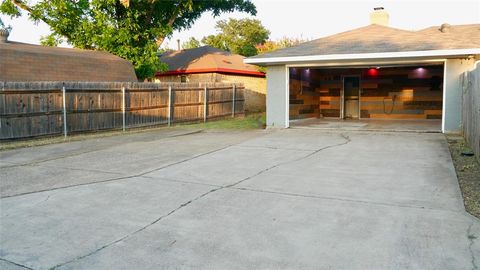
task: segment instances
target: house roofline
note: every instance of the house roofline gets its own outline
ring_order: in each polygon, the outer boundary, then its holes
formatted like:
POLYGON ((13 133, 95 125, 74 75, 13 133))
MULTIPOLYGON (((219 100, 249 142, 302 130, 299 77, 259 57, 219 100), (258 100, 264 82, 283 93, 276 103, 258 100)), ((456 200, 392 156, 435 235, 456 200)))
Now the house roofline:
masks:
POLYGON ((440 50, 418 51, 393 52, 371 53, 343 54, 318 55, 302 56, 269 57, 261 58, 262 57, 248 58, 244 59, 244 62, 248 64, 286 64, 294 62, 303 62, 349 60, 364 60, 387 59, 410 58, 429 58, 434 57, 439 58, 443 58, 474 55, 480 54, 480 48, 473 48, 469 49, 458 49, 440 50))
POLYGON ((257 71, 251 71, 234 69, 222 68, 204 68, 202 69, 192 69, 176 70, 172 70, 165 72, 157 72, 155 76, 158 77, 176 75, 196 74, 201 73, 216 73, 231 74, 247 76, 264 77, 265 77, 265 73, 257 71))

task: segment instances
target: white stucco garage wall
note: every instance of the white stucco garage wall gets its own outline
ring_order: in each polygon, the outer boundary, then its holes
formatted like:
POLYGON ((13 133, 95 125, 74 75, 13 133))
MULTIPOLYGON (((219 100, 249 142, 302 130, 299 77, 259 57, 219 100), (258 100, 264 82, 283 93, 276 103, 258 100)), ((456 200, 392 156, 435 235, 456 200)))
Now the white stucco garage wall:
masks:
POLYGON ((444 87, 443 108, 442 131, 445 133, 460 132, 461 128, 462 98, 462 94, 461 75, 466 71, 471 70, 474 66, 475 59, 447 59, 445 62, 444 87))
POLYGON ((285 65, 280 65, 276 66, 267 66, 267 81, 266 114, 266 121, 267 127, 272 128, 285 128, 289 127, 289 103, 288 78, 288 70, 285 65))

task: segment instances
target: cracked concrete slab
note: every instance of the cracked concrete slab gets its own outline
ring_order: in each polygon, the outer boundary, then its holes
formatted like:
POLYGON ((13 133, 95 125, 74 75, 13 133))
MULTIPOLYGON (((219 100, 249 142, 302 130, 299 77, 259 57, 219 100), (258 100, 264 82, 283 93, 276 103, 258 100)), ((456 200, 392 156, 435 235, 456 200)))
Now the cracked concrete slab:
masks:
POLYGON ((197 159, 146 174, 147 177, 156 177, 208 184, 217 185, 229 185, 241 180, 264 169, 305 155, 305 151, 286 150, 280 149, 276 150, 272 149, 247 149, 233 146, 197 159))
POLYGON ((106 181, 112 179, 135 176, 188 159, 193 156, 199 155, 239 143, 254 137, 262 136, 266 132, 199 133, 195 130, 175 129, 171 130, 163 129, 156 132, 139 133, 133 135, 109 137, 77 142, 65 143, 13 150, 0 152, 0 161, 9 164, 0 168, 0 177, 5 180, 0 181, 0 196, 3 197, 49 189, 106 181), (14 161, 18 165, 11 165, 14 161), (178 144, 180 138, 182 143, 178 144))
POLYGON ((58 264, 72 260, 81 255, 88 253, 135 231, 159 217, 166 214, 191 198, 209 191, 211 187, 199 185, 161 181, 154 179, 140 177, 113 182, 82 186, 3 199, 1 203, 1 240, 0 257, 36 269, 47 269, 58 264))
POLYGON ((0 269, 5 270, 27 270, 31 268, 24 267, 8 261, 1 259, 0 260, 0 269))
MULTIPOLYGON (((223 189, 186 208, 160 223, 127 240, 79 261, 64 265, 59 269, 177 269, 315 269, 319 268, 326 269, 469 269, 471 265, 466 230, 471 218, 464 214, 439 210, 428 210, 375 205, 366 205, 359 207, 355 202, 336 202, 329 200, 223 189)), ((477 223, 474 229, 476 234, 480 233, 480 227, 477 223)))
MULTIPOLYGON (((99 149, 80 153, 79 147, 66 144, 30 149, 33 157, 29 159, 27 149, 7 152, 16 162, 29 162, 35 165, 0 168, 2 174, 1 189, 9 184, 11 190, 29 189, 34 193, 0 199, 0 262, 37 269, 171 269, 313 269, 472 269, 478 265, 480 222, 465 212, 445 140, 442 134, 431 134, 344 132, 294 129, 275 131, 230 132, 204 132, 181 136, 167 136, 153 132, 88 141, 99 149), (48 162, 38 151, 52 152, 56 159, 48 162), (56 190, 40 191, 52 187, 62 187, 56 190), (104 174, 119 172, 109 178, 104 174)), ((9 159, 2 155, 0 162, 9 163, 9 159)))
MULTIPOLYGON (((185 181, 218 185, 230 185, 264 170, 280 165, 286 164, 310 155, 318 151, 333 145, 341 144, 345 142, 345 138, 338 134, 334 135, 324 136, 321 141, 316 138, 316 143, 308 150, 301 147, 297 149, 293 146, 285 149, 277 145, 272 144, 260 147, 252 147, 262 139, 255 138, 252 142, 245 142, 194 160, 144 175, 148 177, 160 177, 170 179, 176 179, 185 181)), ((268 140, 265 136, 261 138, 268 140)), ((269 139, 274 136, 268 136, 269 139)))
POLYGON ((93 182, 104 181, 113 178, 118 177, 120 174, 106 172, 86 170, 74 170, 67 168, 40 166, 21 166, 23 167, 0 168, 0 179, 2 179, 0 186, 0 194, 2 197, 13 196, 20 194, 34 192, 41 190, 47 190, 72 185, 81 184, 87 182, 93 182))
POLYGON ((257 147, 261 149, 263 148, 284 149, 311 151, 325 147, 331 144, 335 144, 340 141, 343 142, 343 138, 339 135, 348 133, 332 132, 307 132, 300 130, 286 129, 284 130, 277 130, 274 135, 253 138, 242 143, 238 146, 254 148, 257 147))
MULTIPOLYGON (((444 148, 445 138, 440 134, 404 134, 398 139, 388 134, 357 134, 350 134, 352 142, 339 148, 327 149, 299 163, 286 164, 273 170, 268 174, 257 177, 254 181, 247 181, 237 186, 244 188, 341 198, 397 204, 409 206, 458 210, 464 210, 462 197, 458 185, 448 150, 444 148), (428 147, 414 143, 427 140, 428 147), (379 148, 383 141, 393 145, 384 145, 384 148, 379 148)), ((324 135, 319 135, 322 140, 324 135)))
POLYGON ((16 164, 9 162, 3 161, 5 160, 0 160, 0 168, 4 168, 9 167, 17 165, 16 164))
POLYGON ((72 157, 68 157, 61 160, 49 161, 41 164, 48 166, 52 166, 67 167, 79 169, 88 168, 123 174, 136 174, 144 172, 185 159, 191 156, 200 154, 228 146, 231 142, 227 140, 209 143, 204 143, 200 145, 192 141, 200 140, 209 135, 199 134, 195 134, 182 144, 178 146, 174 139, 163 140, 159 142, 155 142, 132 144, 112 147, 104 150, 72 157))

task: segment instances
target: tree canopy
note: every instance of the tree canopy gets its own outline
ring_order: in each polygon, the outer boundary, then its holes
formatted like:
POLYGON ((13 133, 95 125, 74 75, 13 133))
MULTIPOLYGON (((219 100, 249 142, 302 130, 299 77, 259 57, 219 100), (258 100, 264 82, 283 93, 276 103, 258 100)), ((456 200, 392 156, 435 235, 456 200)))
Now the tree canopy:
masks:
POLYGON ((307 41, 301 38, 292 38, 284 37, 279 40, 275 41, 269 40, 262 44, 258 44, 256 47, 258 54, 261 54, 273 51, 280 49, 289 47, 294 46, 307 41))
POLYGON ((200 47, 201 45, 200 41, 193 37, 192 37, 187 41, 182 43, 182 49, 192 49, 200 47))
POLYGON ((56 45, 60 42, 65 41, 76 48, 100 50, 109 52, 131 61, 135 68, 137 75, 140 79, 151 77, 159 70, 167 68, 161 64, 157 56, 157 50, 166 38, 170 36, 174 30, 182 30, 187 29, 205 12, 212 12, 214 17, 224 12, 240 11, 255 15, 256 11, 255 5, 248 0, 140 0, 136 1, 114 0, 47 0, 33 2, 18 0, 3 0, 0 6, 0 13, 14 17, 25 11, 32 20, 44 22, 50 26, 52 34, 42 39, 43 44, 56 45))
POLYGON ((252 56, 257 54, 257 50, 256 46, 259 44, 263 44, 269 38, 270 32, 263 26, 259 20, 255 19, 235 19, 231 18, 228 20, 222 20, 217 22, 215 27, 218 32, 216 35, 211 35, 203 38, 202 41, 204 44, 245 56, 252 56))

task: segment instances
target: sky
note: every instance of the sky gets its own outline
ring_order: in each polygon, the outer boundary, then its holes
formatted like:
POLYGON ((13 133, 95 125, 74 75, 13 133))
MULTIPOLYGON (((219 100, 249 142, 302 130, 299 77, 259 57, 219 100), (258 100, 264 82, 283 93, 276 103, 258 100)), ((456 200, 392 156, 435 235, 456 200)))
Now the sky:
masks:
MULTIPOLYGON (((376 7, 383 7, 390 15, 390 26, 407 30, 416 30, 445 23, 453 24, 480 24, 480 0, 474 0, 359 0, 251 0, 257 6, 257 17, 271 33, 270 39, 277 40, 283 37, 309 39, 309 40, 369 25, 369 13, 376 7)), ((166 40, 162 47, 176 48, 178 38, 183 42, 193 36, 198 39, 211 34, 215 34, 215 22, 222 19, 235 18, 254 18, 248 14, 235 12, 223 14, 219 17, 213 18, 211 13, 205 13, 190 29, 180 32, 174 32, 171 38, 166 40)), ((49 34, 49 27, 43 23, 34 24, 25 15, 20 18, 11 20, 9 17, 1 16, 5 24, 13 27, 9 40, 35 44, 39 44, 40 36, 49 34)))

